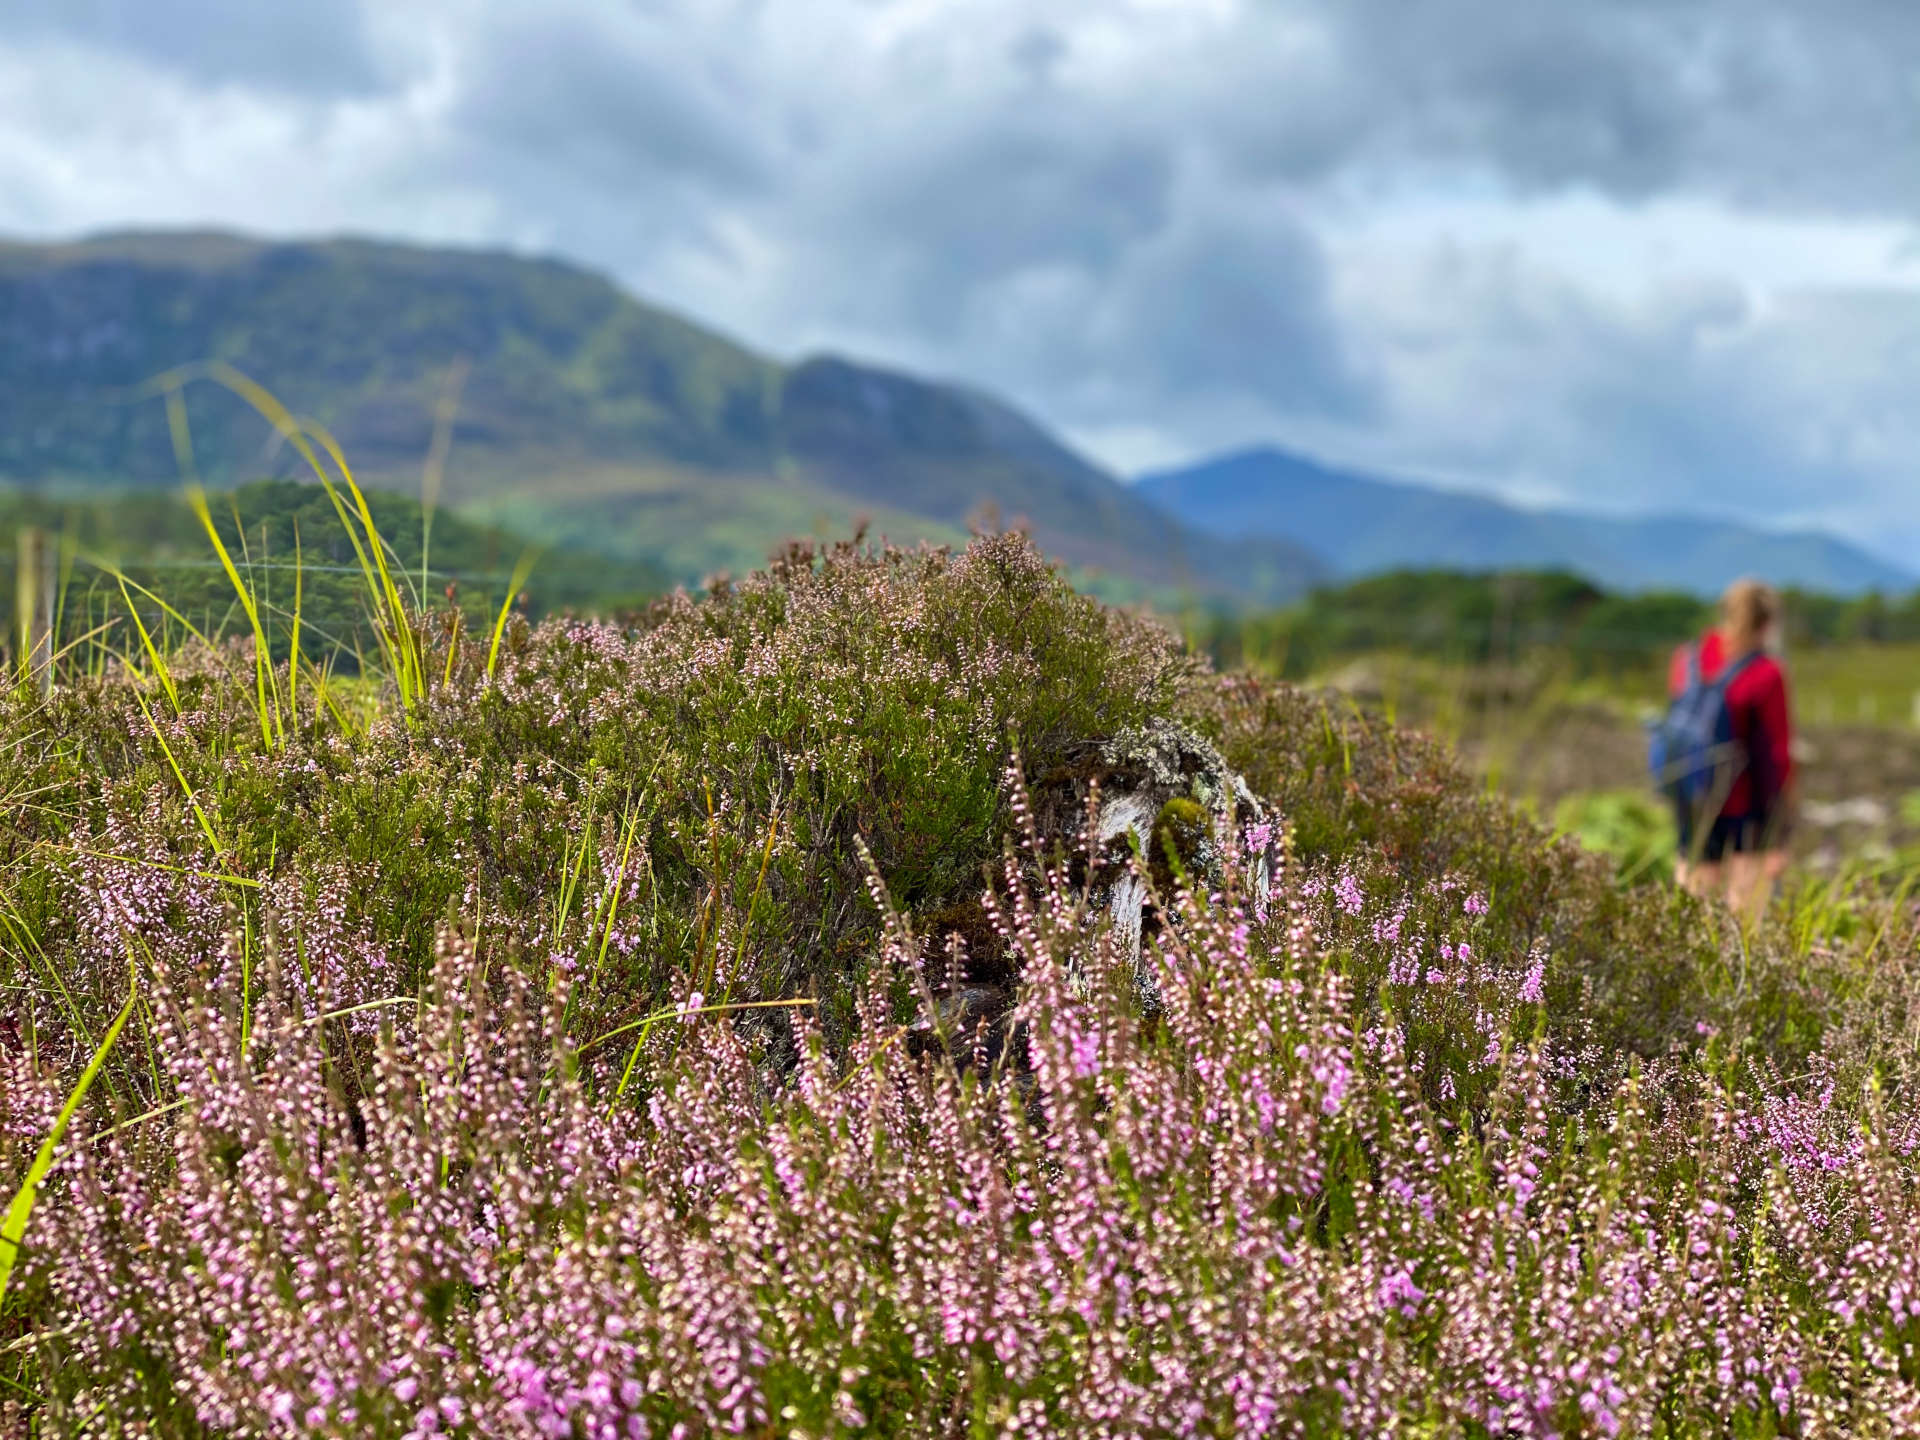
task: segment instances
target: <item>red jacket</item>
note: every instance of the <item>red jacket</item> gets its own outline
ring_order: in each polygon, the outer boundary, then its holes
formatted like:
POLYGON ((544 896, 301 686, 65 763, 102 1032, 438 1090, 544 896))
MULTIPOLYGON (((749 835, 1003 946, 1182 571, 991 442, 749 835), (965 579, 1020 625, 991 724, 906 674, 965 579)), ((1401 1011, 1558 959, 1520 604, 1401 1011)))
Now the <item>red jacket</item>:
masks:
MULTIPOLYGON (((1760 818, 1774 813, 1792 772, 1788 698, 1784 670, 1773 658, 1762 653, 1735 677, 1725 693, 1735 737, 1746 757, 1746 764, 1735 777, 1721 811, 1723 818, 1760 818)), ((1725 664, 1725 642, 1718 630, 1710 630, 1699 640, 1701 678, 1711 681, 1725 664)), ((1681 647, 1672 658, 1669 674, 1669 692, 1677 697, 1686 686, 1687 647, 1681 647)))

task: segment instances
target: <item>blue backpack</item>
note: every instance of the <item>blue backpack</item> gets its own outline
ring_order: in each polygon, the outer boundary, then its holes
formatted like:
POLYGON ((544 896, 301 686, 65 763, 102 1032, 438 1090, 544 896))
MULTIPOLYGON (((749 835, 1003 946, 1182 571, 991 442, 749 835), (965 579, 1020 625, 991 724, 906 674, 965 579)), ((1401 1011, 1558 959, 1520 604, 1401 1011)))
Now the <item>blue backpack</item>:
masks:
POLYGON ((1665 717, 1649 728, 1649 764, 1657 788, 1695 814, 1701 811, 1741 760, 1726 695, 1729 685, 1757 656, 1753 652, 1736 659, 1709 682, 1701 674, 1699 645, 1689 646, 1686 653, 1686 684, 1680 695, 1673 700, 1665 717))

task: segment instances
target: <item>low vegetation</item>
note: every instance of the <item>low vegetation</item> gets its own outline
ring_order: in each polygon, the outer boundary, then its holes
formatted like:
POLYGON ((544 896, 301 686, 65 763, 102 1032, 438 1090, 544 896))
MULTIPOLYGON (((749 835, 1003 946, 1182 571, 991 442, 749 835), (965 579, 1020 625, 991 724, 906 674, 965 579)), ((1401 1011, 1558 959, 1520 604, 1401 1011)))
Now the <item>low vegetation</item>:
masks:
MULTIPOLYGON (((0 495, 0 594, 17 594, 20 532, 36 528, 48 536, 62 641, 75 641, 74 664, 98 672, 124 642, 97 627, 129 628, 131 605, 155 636, 185 637, 183 621, 207 635, 247 626, 242 606, 199 518, 172 492, 136 490, 109 494, 45 495, 27 492, 0 495)), ((470 629, 486 629, 522 558, 536 559, 522 577, 520 611, 530 619, 569 610, 617 613, 641 608, 668 589, 664 575, 639 562, 618 562, 587 548, 541 551, 513 532, 474 523, 453 510, 430 514, 416 501, 389 491, 364 491, 371 518, 407 597, 417 606, 432 598, 441 614, 458 607, 470 629)), ((367 622, 365 583, 347 526, 320 485, 263 480, 208 497, 208 515, 255 601, 273 656, 286 661, 297 607, 308 653, 350 673, 376 644, 367 622)))
MULTIPOLYGON (((1548 658, 1578 679, 1635 677, 1659 666, 1672 647, 1693 637, 1714 621, 1714 604, 1700 596, 1681 592, 1611 593, 1577 575, 1558 571, 1476 573, 1438 570, 1396 572, 1314 590, 1298 604, 1267 612, 1196 611, 1187 618, 1187 633, 1225 669, 1249 665, 1299 680, 1354 656, 1407 651, 1463 667, 1513 666, 1548 658)), ((1783 597, 1789 647, 1910 646, 1920 641, 1920 592, 1892 597, 1873 592, 1850 598, 1789 589, 1783 597)))
POLYGON ((393 605, 366 570, 361 673, 212 632, 69 649, 50 697, 24 685, 0 706, 0 1191, 23 1217, 0 1305, 0 1426, 24 1434, 305 1435, 1845 1435, 1909 1433, 1920 1421, 1920 1109, 1913 1098, 1920 913, 1887 878, 1798 889, 1753 929, 1658 884, 1620 885, 1614 865, 1492 795, 1443 745, 1335 696, 1208 666, 1159 624, 1080 596, 1021 536, 996 534, 959 551, 795 545, 758 573, 609 622, 393 605), (1102 898, 1092 858, 1099 812, 1056 804, 1061 779, 1099 780, 1116 745, 1153 732, 1192 736, 1243 776, 1266 818, 1187 837, 1212 811, 1168 804, 1132 867, 1153 895, 1138 957, 1102 898), (1017 1006, 991 1055, 950 1023, 986 952, 1017 979, 1017 1006))

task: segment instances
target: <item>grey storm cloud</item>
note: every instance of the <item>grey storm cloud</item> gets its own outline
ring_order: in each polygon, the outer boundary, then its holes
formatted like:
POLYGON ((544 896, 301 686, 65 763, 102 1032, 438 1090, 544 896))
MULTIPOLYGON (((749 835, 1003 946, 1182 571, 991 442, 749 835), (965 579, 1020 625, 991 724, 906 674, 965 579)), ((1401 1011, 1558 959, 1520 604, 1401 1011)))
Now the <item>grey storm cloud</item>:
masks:
POLYGON ((306 95, 367 95, 383 89, 395 77, 368 35, 360 6, 335 0, 302 0, 295 4, 263 4, 256 0, 10 0, 5 12, 7 27, 16 40, 55 39, 106 50, 153 63, 203 85, 235 84, 306 95))
POLYGON ((1323 257, 1306 231, 1282 218, 1235 214, 1192 227, 1146 255, 1126 284, 1118 332, 1110 340, 1119 353, 1136 356, 1146 382, 1175 396, 1241 394, 1285 414, 1310 408, 1344 417, 1364 415, 1373 401, 1342 341, 1327 302, 1323 257))
POLYGON ((1666 204, 1709 208, 1733 226, 1791 220, 1912 230, 1920 209, 1920 6, 1897 0, 1625 0, 1577 5, 1511 0, 777 0, 313 0, 283 7, 226 0, 14 0, 0 44, 0 227, 51 233, 166 219, 266 229, 356 229, 553 250, 612 271, 642 294, 785 355, 828 346, 1000 388, 1121 465, 1265 438, 1486 487, 1600 503, 1676 503, 1838 523, 1870 538, 1920 538, 1920 505, 1906 479, 1920 454, 1894 375, 1914 373, 1916 290, 1841 280, 1780 286, 1709 254, 1686 283, 1610 290, 1527 251, 1529 209, 1592 195, 1632 227, 1666 204), (1510 235, 1449 234, 1372 251, 1352 242, 1354 224, 1466 193, 1515 219, 1510 235))
POLYGON ((1615 0, 1586 4, 1533 4, 1518 0, 1273 0, 1254 9, 1271 34, 1288 25, 1318 32, 1303 96, 1242 108, 1265 67, 1257 52, 1232 63, 1237 81, 1222 98, 1238 115, 1223 125, 1241 159, 1254 168, 1321 174, 1358 162, 1447 161, 1487 168, 1526 188, 1584 185, 1638 199, 1679 188, 1769 207, 1915 211, 1920 205, 1920 168, 1913 159, 1920 128, 1920 7, 1893 0, 1615 0))
POLYGON ((458 95, 450 117, 451 126, 483 152, 495 148, 529 155, 545 168, 617 185, 653 171, 696 177, 718 188, 760 188, 768 184, 777 159, 755 126, 756 84, 751 73, 730 73, 721 45, 690 55, 684 35, 657 15, 642 10, 581 12, 573 24, 556 23, 555 11, 533 8, 479 21, 468 61, 457 70, 458 95))

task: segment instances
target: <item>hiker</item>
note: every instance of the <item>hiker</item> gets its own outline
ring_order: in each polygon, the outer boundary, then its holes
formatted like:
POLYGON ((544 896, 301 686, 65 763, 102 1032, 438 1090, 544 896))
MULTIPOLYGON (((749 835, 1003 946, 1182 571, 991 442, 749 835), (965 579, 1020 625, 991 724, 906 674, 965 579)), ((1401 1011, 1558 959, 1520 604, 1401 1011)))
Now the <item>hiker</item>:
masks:
POLYGON ((1776 591, 1756 580, 1739 580, 1723 595, 1720 624, 1673 655, 1668 682, 1674 706, 1656 736, 1654 758, 1661 784, 1675 804, 1679 835, 1676 881, 1697 895, 1724 893, 1732 908, 1751 917, 1762 911, 1783 868, 1793 789, 1788 699, 1784 669, 1769 651, 1778 649, 1780 605, 1776 591))

